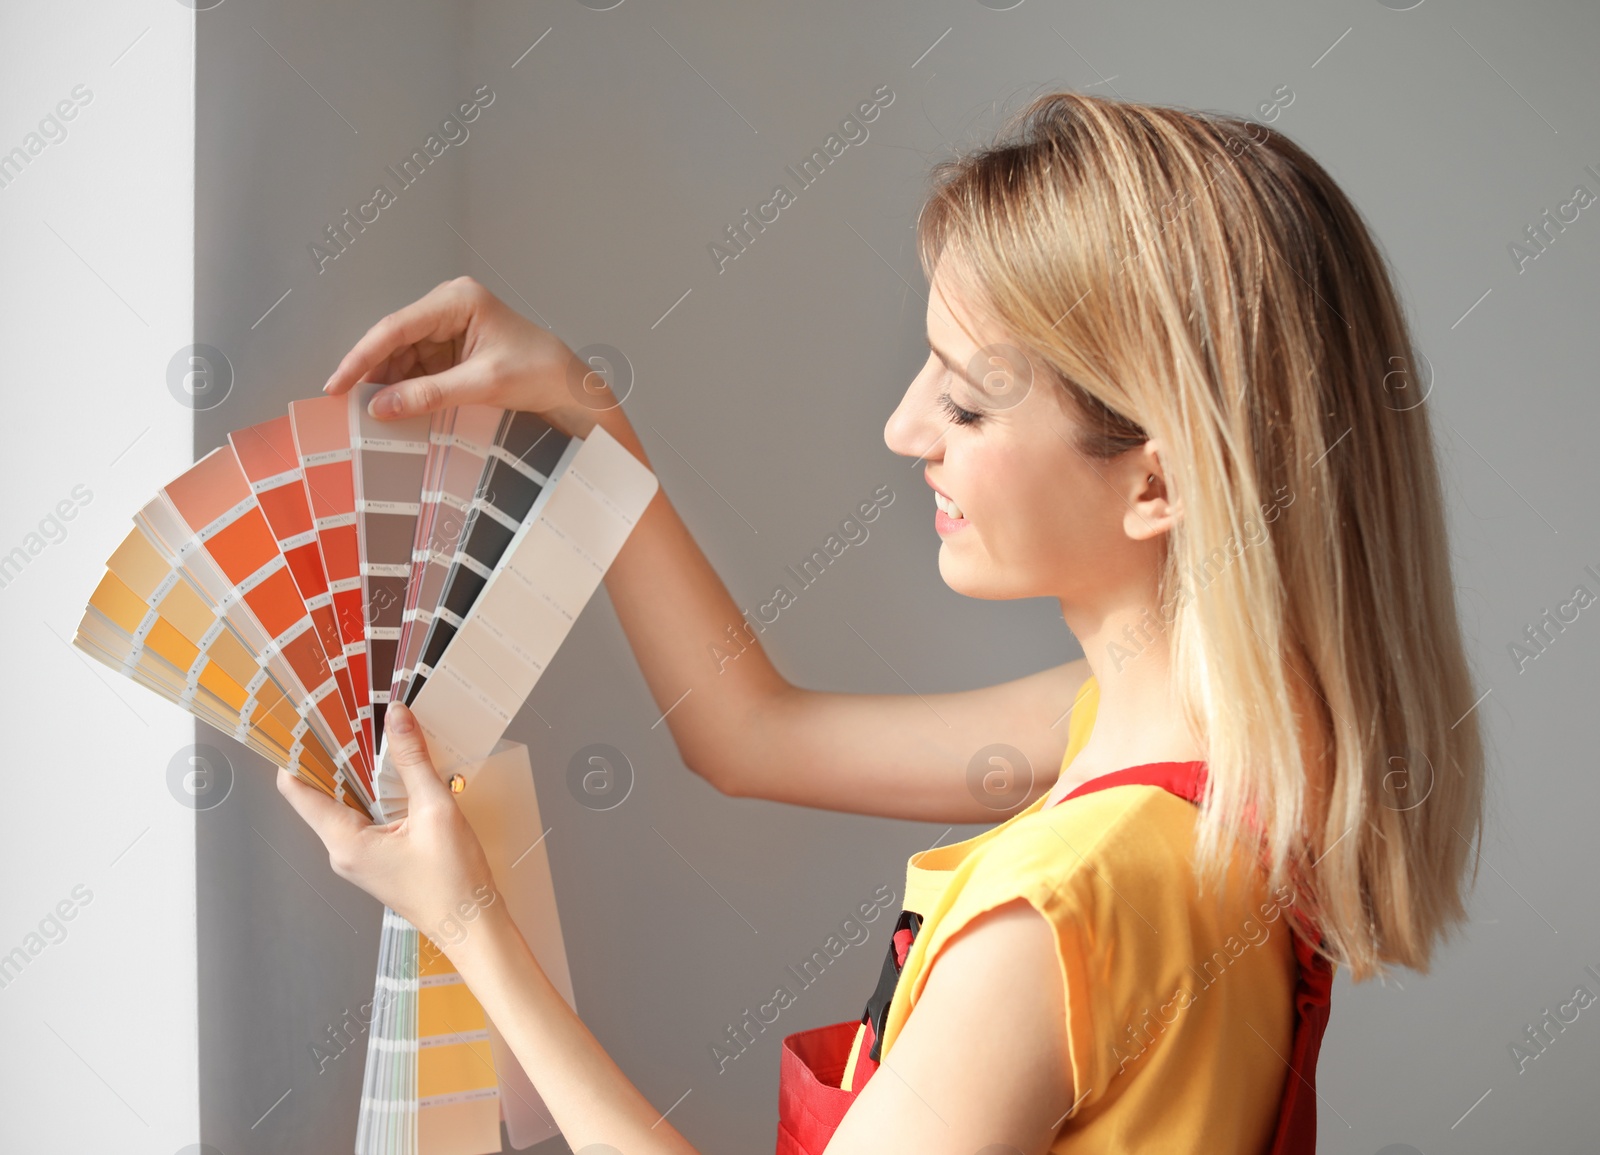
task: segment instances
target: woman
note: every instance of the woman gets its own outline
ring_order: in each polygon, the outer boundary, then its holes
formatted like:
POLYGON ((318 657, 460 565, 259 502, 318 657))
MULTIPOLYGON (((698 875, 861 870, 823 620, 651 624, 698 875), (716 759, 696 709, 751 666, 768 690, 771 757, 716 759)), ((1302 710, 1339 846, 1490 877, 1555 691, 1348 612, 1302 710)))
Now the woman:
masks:
MULTIPOLYGON (((931 289, 926 321, 930 355, 886 425, 889 448, 926 463, 945 582, 974 598, 1055 597, 1086 657, 999 686, 929 697, 801 691, 779 674, 663 493, 657 496, 606 577, 611 600, 687 764, 726 794, 933 822, 982 822, 996 813, 982 789, 969 789, 969 763, 999 735, 1031 766, 1062 766, 1005 822, 975 839, 914 857, 894 956, 832 1092, 855 1096, 837 1130, 779 1143, 842 1155, 891 1150, 942 1152, 1284 1151, 1291 1103, 1303 1131, 1316 1050, 1296 983, 1343 964, 1358 982, 1394 964, 1425 970, 1437 941, 1463 918, 1462 879, 1480 828, 1483 757, 1453 597, 1440 486, 1407 328, 1381 256, 1356 212, 1320 166, 1284 137, 1238 119, 1060 93, 1034 100, 995 147, 940 165, 917 230, 931 289), (746 649, 731 663, 707 655, 731 629, 746 649)), ((572 351, 463 277, 378 322, 341 362, 325 389, 383 381, 373 412, 390 418, 473 401, 532 410, 580 437, 599 423, 643 460, 641 442, 604 388, 574 388, 572 351)), ((545 978, 500 905, 450 955, 521 1061, 574 1151, 601 1142, 629 1155, 693 1150, 625 1078, 545 978)), ((408 711, 391 709, 388 736, 413 798, 406 821, 380 829, 281 774, 280 787, 327 843, 334 868, 419 925, 432 925, 489 878, 480 848, 431 768, 408 711)), ((794 1068, 798 1036, 785 1053, 785 1075, 831 1083, 834 1070, 794 1068)))

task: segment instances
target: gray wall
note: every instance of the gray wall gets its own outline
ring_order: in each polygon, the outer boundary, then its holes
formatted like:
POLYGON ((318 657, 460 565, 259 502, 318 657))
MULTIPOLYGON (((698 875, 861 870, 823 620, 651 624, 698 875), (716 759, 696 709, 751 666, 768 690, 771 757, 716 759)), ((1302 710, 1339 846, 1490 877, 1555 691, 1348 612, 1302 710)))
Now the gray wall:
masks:
MULTIPOLYGON (((467 271, 577 347, 601 341, 624 350, 637 377, 628 406, 663 481, 739 600, 755 600, 879 484, 893 488, 896 504, 763 638, 786 674, 803 685, 892 692, 955 689, 1018 675, 1078 654, 1053 605, 966 602, 941 585, 919 471, 883 448, 881 426, 919 361, 924 297, 910 232, 926 167, 954 144, 977 142, 1032 92, 1058 86, 1259 116, 1306 145, 1350 191, 1391 256, 1437 382, 1431 398, 1448 476, 1458 580, 1494 751, 1489 835, 1470 925, 1429 976, 1339 990, 1319 1076, 1325 1152, 1564 1150, 1576 1145, 1600 1060, 1600 1010, 1590 1010, 1520 1075, 1507 1046, 1600 966, 1592 833, 1596 810, 1593 694, 1600 628, 1580 620, 1519 675, 1506 646, 1600 564, 1591 457, 1596 244, 1591 208, 1520 274, 1506 245, 1600 166, 1593 59, 1600 16, 1579 4, 1539 3, 1511 15, 1482 2, 1394 11, 1382 4, 1024 5, 999 13, 977 3, 645 6, 358 4, 338 9, 237 0, 200 16, 197 334, 229 352, 239 377, 230 401, 197 420, 196 452, 314 390, 366 325, 446 277, 467 271), (307 244, 481 83, 498 95, 465 142, 320 274, 307 244), (706 247, 882 84, 896 95, 871 131, 721 274, 706 247)), ((882 959, 882 923, 720 1075, 708 1048, 881 883, 899 892, 909 852, 974 833, 725 799, 685 772, 602 597, 596 600, 510 734, 532 748, 581 1014, 647 1096, 671 1118, 707 1153, 771 1149, 780 1033, 857 1015, 882 959), (586 810, 566 790, 567 759, 597 740, 622 748, 638 776, 627 803, 606 813, 586 810)), ((225 1152, 349 1149, 362 1059, 357 1047, 317 1075, 309 1044, 370 991, 378 908, 327 870, 314 842, 251 764, 228 805, 202 815, 199 833, 201 1080, 204 1137, 225 1152), (253 1127, 283 1087, 293 1093, 253 1127)))
MULTIPOLYGON (((457 78, 466 36, 462 16, 443 5, 367 2, 337 5, 235 2, 200 12, 197 18, 196 340, 222 349, 234 368, 234 387, 224 403, 195 415, 195 457, 225 443, 228 431, 283 415, 289 401, 315 395, 345 349, 390 306, 420 295, 461 263, 461 248, 445 221, 461 227, 465 159, 449 149, 337 257, 320 261, 311 248, 348 208, 354 212, 399 163, 469 94, 457 78)), ((276 793, 273 766, 235 742, 222 742, 237 775, 227 802, 197 814, 201 1136, 224 1155, 264 1152, 347 1152, 352 1149, 366 1043, 365 1033, 324 1065, 311 1049, 331 1051, 327 1035, 371 999, 382 907, 331 873, 321 842, 276 793)))

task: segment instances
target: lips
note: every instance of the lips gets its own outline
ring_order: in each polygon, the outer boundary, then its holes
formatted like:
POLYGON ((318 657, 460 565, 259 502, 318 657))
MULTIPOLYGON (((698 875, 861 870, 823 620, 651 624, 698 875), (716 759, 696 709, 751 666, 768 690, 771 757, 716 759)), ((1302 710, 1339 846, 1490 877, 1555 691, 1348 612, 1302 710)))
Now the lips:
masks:
POLYGON ((966 527, 969 523, 958 503, 940 489, 925 475, 925 479, 934 491, 936 507, 935 524, 936 531, 942 535, 947 535, 966 527))

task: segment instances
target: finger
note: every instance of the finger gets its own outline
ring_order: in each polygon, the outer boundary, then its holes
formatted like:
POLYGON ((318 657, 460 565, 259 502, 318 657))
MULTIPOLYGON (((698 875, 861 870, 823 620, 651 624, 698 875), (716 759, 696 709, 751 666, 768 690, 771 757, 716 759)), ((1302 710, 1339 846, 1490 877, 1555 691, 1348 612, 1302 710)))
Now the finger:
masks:
POLYGON ((393 762, 405 785, 411 808, 426 803, 438 803, 450 799, 449 790, 440 779, 428 753, 425 738, 414 714, 404 704, 392 703, 385 710, 386 754, 393 762))
POLYGON ((490 383, 487 375, 479 365, 464 362, 438 373, 415 377, 387 386, 376 393, 368 404, 369 411, 373 416, 386 420, 422 415, 441 408, 482 402, 489 399, 490 383))
POLYGON ((459 280, 443 283, 415 302, 385 317, 371 327, 341 361, 323 387, 326 394, 337 395, 345 392, 398 350, 423 340, 449 341, 465 329, 473 308, 469 294, 459 280))
POLYGON ((329 797, 280 767, 277 776, 277 788, 290 804, 330 850, 359 836, 361 830, 371 825, 370 821, 349 807, 329 797))

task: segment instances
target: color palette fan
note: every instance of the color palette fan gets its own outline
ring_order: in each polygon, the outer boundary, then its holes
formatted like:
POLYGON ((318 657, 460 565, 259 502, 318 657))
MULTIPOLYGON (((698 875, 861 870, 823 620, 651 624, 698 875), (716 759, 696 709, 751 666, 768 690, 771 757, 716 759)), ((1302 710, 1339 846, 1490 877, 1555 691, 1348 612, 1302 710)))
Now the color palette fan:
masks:
MULTIPOLYGON (((286 416, 240 430, 144 504, 91 596, 73 644, 331 796, 381 823, 405 816, 405 787, 382 747, 384 709, 396 700, 413 709, 440 776, 459 775, 468 788, 457 797, 485 848, 499 891, 554 984, 573 1001, 546 856, 524 863, 541 830, 526 748, 502 738, 657 489, 655 476, 599 426, 585 439, 565 436, 532 414, 473 405, 385 423, 366 413, 376 384, 360 384, 346 396, 293 402, 286 416)), ((556 1133, 543 1104, 437 942, 385 910, 356 1148, 358 1155, 479 1155, 500 1150, 499 1121, 519 1148, 556 1133)))

